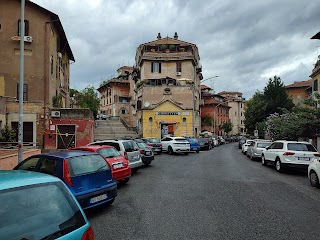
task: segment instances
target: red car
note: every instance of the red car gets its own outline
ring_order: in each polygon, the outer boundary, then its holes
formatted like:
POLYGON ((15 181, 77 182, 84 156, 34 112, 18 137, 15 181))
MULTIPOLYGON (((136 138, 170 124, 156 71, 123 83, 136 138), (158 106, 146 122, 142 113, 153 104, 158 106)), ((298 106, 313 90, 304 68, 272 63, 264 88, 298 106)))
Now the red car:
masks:
POLYGON ((103 157, 112 170, 112 175, 115 181, 126 183, 128 182, 131 175, 131 168, 130 168, 128 160, 123 157, 114 147, 105 145, 102 146, 98 145, 91 145, 89 146, 83 146, 70 149, 68 150, 81 150, 85 151, 96 152, 103 156, 103 157))

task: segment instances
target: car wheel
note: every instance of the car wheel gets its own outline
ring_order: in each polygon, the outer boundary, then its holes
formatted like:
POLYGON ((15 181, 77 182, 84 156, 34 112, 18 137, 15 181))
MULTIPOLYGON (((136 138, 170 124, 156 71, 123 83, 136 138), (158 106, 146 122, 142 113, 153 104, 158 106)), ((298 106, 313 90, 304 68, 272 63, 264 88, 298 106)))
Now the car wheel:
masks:
POLYGON ((173 151, 171 146, 169 146, 168 149, 168 154, 171 155, 173 154, 173 151))
POLYGON ((320 188, 319 179, 315 171, 311 170, 310 175, 310 183, 312 187, 320 188))
POLYGON ((283 172, 283 167, 281 162, 280 159, 276 159, 275 163, 275 167, 278 172, 283 172))
POLYGON ((199 153, 199 150, 196 150, 196 153, 199 153))
POLYGON ((113 205, 111 204, 114 202, 115 198, 112 198, 111 200, 105 203, 107 206, 113 205))
POLYGON ((131 178, 127 177, 129 178, 126 178, 123 180, 122 181, 123 184, 126 184, 129 180, 131 178))
POLYGON ((263 166, 267 166, 267 163, 263 154, 261 157, 261 162, 263 166))

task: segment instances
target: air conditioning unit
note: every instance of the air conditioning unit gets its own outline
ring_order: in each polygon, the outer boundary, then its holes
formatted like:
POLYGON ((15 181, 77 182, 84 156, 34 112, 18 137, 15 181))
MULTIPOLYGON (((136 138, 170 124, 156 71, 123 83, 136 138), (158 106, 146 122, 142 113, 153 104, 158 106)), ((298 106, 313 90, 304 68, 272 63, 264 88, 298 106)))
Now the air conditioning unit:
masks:
POLYGON ((181 76, 181 72, 176 72, 176 74, 177 76, 181 76))
POLYGON ((33 40, 32 36, 24 36, 24 41, 27 42, 31 43, 33 40))
POLYGON ((60 111, 52 111, 51 113, 51 117, 60 117, 60 111))

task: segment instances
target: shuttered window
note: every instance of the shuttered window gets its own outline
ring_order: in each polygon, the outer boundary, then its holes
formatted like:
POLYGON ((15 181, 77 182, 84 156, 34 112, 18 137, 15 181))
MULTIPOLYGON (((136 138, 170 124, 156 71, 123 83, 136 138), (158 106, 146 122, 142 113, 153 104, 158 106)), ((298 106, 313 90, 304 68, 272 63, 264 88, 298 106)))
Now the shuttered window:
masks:
POLYGON ((154 73, 161 73, 161 63, 159 62, 152 62, 151 65, 151 72, 154 73))
MULTIPOLYGON (((28 101, 28 84, 24 84, 23 89, 23 101, 28 101)), ((17 100, 19 100, 19 84, 17 84, 17 100)))

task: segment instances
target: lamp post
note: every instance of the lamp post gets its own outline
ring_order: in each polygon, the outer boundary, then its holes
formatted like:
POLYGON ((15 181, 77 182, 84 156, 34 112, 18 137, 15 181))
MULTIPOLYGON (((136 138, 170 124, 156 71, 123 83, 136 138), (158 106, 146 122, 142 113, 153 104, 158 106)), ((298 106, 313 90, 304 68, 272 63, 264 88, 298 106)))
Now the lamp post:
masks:
POLYGON ((200 83, 204 83, 202 82, 215 78, 220 77, 218 76, 214 76, 212 77, 211 77, 201 80, 200 83))

